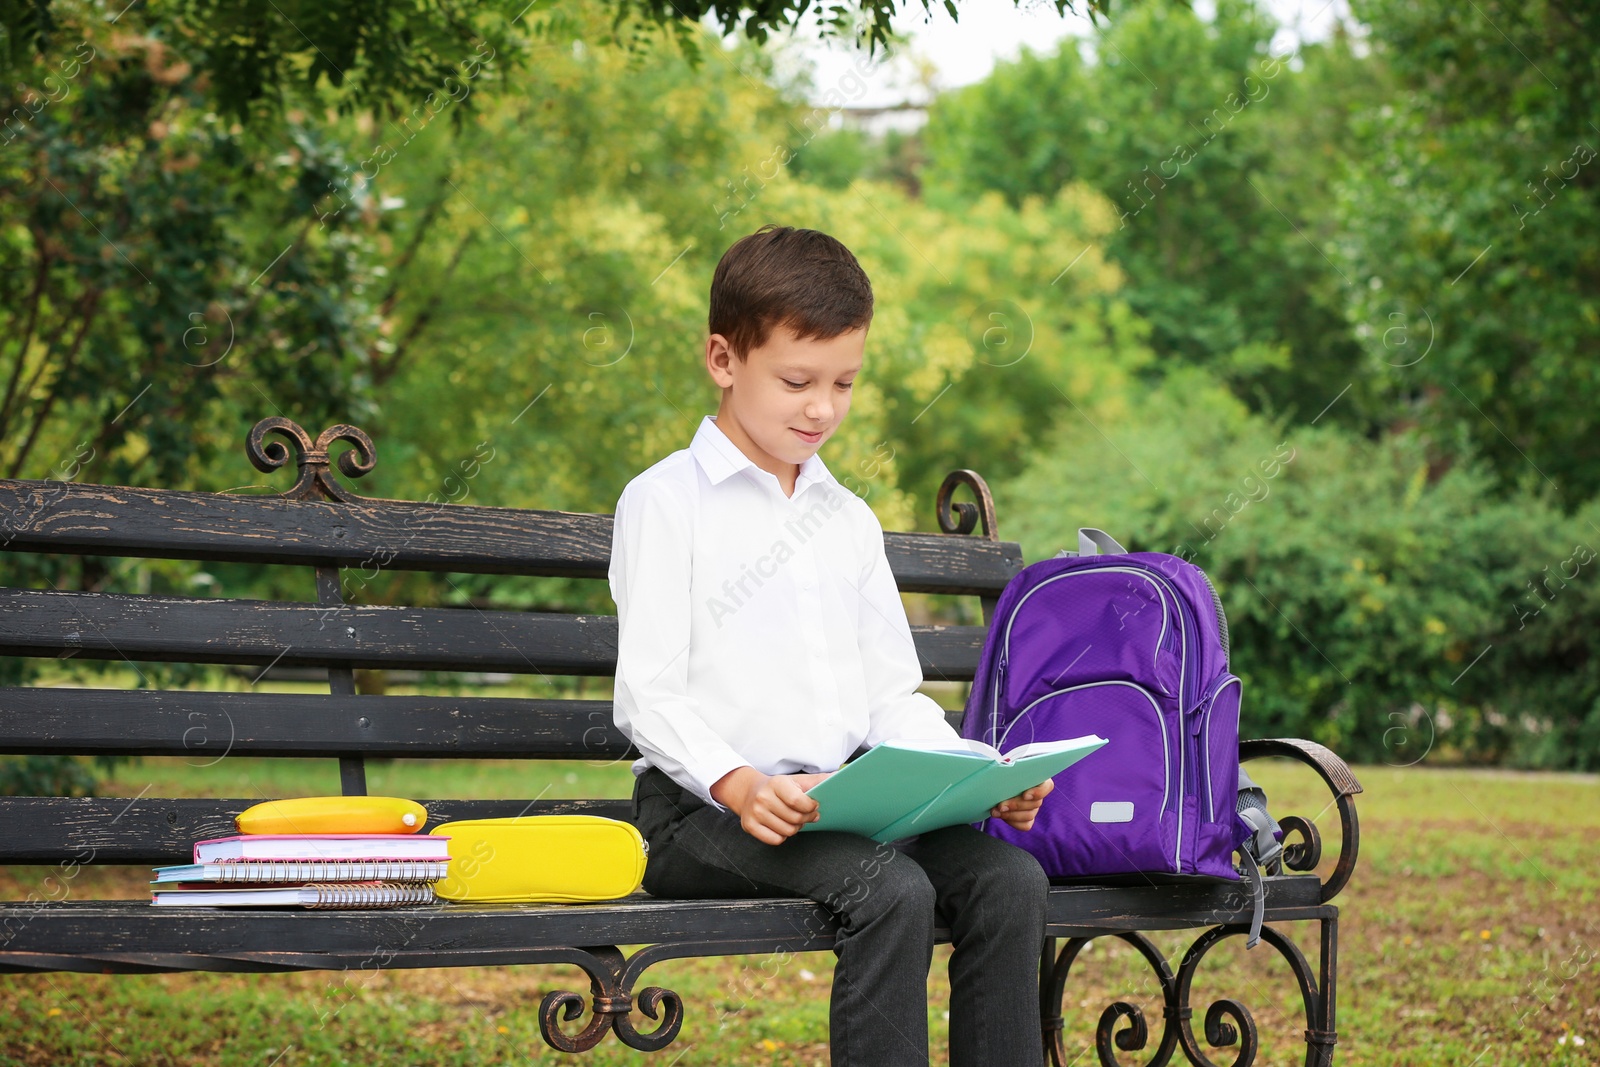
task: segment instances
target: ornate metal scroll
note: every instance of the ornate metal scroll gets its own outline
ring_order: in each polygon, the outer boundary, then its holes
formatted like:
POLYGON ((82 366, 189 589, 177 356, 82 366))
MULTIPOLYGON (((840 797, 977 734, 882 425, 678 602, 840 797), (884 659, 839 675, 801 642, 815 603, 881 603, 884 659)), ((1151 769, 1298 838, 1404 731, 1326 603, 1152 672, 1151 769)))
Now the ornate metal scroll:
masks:
POLYGON ((330 447, 343 440, 353 446, 340 454, 337 459, 338 468, 346 477, 357 478, 369 473, 376 465, 375 447, 366 433, 353 425, 339 424, 326 428, 313 441, 305 430, 292 420, 281 417, 269 417, 252 426, 246 442, 246 452, 252 464, 261 471, 267 474, 289 463, 289 448, 281 441, 265 441, 267 433, 278 433, 287 438, 294 449, 299 474, 296 483, 281 495, 286 498, 301 500, 328 500, 353 504, 361 498, 345 490, 334 478, 330 470, 330 447))
MULTIPOLYGON (((1249 935, 1248 923, 1228 923, 1205 930, 1189 948, 1174 975, 1157 949, 1141 933, 1107 932, 1135 947, 1154 972, 1161 989, 1164 1025, 1159 1042, 1145 1067, 1164 1067, 1178 1050, 1195 1067, 1220 1067, 1211 1055, 1218 1049, 1233 1050, 1227 1067, 1251 1067, 1259 1048, 1259 1032, 1248 1008, 1237 1000, 1222 998, 1209 1005, 1203 1016, 1204 1049, 1194 1030, 1190 998, 1192 981, 1199 965, 1212 948, 1229 937, 1249 935)), ((1307 1067, 1329 1067, 1336 1039, 1335 1023, 1337 912, 1331 908, 1322 909, 1320 977, 1288 936, 1267 925, 1260 936, 1287 961, 1299 985, 1305 1009, 1307 1067)), ((1342 837, 1338 861, 1319 891, 1324 904, 1338 894, 1352 876, 1359 852, 1359 829, 1354 798, 1363 789, 1342 759, 1320 744, 1294 739, 1245 740, 1240 747, 1241 762, 1264 757, 1286 757, 1312 766, 1332 792, 1341 822, 1342 837)), ((1040 987, 1045 1046, 1055 1067, 1069 1063, 1062 1037, 1061 1005, 1070 968, 1090 938, 1070 938, 1052 965, 1047 963, 1040 987)), ((1150 1045, 1150 1028, 1138 1006, 1119 1000, 1102 1011, 1096 1033, 1096 1051, 1102 1067, 1119 1067, 1118 1053, 1139 1052, 1150 1045)), ((1284 832, 1281 866, 1267 873, 1314 872, 1322 858, 1322 838, 1314 821, 1290 814, 1278 820, 1284 832)))
MULTIPOLYGON (((1259 1049, 1259 1033, 1252 1014, 1243 1003, 1226 997, 1210 1003, 1203 1016, 1204 1049, 1193 1030, 1193 1010, 1190 1004, 1191 987, 1197 969, 1209 951, 1228 937, 1249 935, 1249 924, 1228 924, 1207 929, 1189 948, 1174 974, 1159 951, 1142 933, 1121 932, 1098 935, 1120 939, 1135 947, 1153 971, 1161 990, 1163 1013, 1161 1037, 1145 1067, 1165 1067, 1180 1048, 1186 1060, 1196 1067, 1224 1067, 1210 1056, 1218 1049, 1234 1050, 1226 1067, 1252 1067, 1259 1049)), ((1306 1021, 1306 1067, 1328 1067, 1336 1039, 1331 1020, 1331 998, 1301 951, 1287 936, 1266 925, 1260 935, 1289 963, 1301 991, 1306 1021)), ((1102 1067, 1124 1067, 1117 1054, 1143 1051, 1150 1046, 1151 1030, 1140 1007, 1120 1000, 1103 1009, 1094 1037, 1097 1056, 1102 1067)), ((1045 1045, 1053 1067, 1064 1067, 1072 1062, 1067 1056, 1059 1011, 1071 967, 1084 947, 1094 938, 1070 938, 1058 956, 1042 992, 1047 1013, 1057 1013, 1045 1022, 1045 1045)), ((1325 920, 1324 953, 1329 950, 1326 926, 1336 920, 1325 920)), ((1331 983, 1332 971, 1326 970, 1326 979, 1331 983)))
MULTIPOLYGON (((1280 826, 1284 833, 1284 847, 1280 859, 1282 865, 1293 871, 1306 872, 1313 871, 1321 859, 1321 836, 1315 824, 1299 816, 1290 815, 1280 820, 1280 826)), ((1275 870, 1268 870, 1268 874, 1280 873, 1275 870)))
POLYGON ((677 992, 653 986, 631 993, 645 970, 667 959, 825 950, 835 945, 835 921, 818 907, 816 928, 793 937, 662 943, 645 948, 626 958, 613 946, 557 950, 562 960, 577 964, 591 977, 590 1019, 577 1033, 565 1033, 560 1024, 576 1022, 584 1012, 584 998, 575 992, 559 991, 548 994, 540 1005, 540 1027, 546 1042, 565 1052, 583 1052, 595 1047, 609 1028, 628 1046, 643 1051, 659 1051, 676 1038, 683 1020, 683 1003, 677 992), (660 1020, 653 1030, 640 1033, 630 1012, 637 1006, 649 1020, 660 1020))
MULTIPOLYGON (((1096 1048, 1100 1062, 1107 1067, 1121 1067, 1116 1051, 1135 1052, 1146 1048, 1149 1042, 1149 1027, 1139 1006, 1123 1001, 1116 1001, 1101 1013, 1096 1032, 1096 1048), (1127 1027, 1117 1032, 1116 1027, 1123 1021, 1127 1027)), ((1125 941, 1136 949, 1155 973, 1163 994, 1163 1025, 1160 1041, 1149 1067, 1160 1067, 1168 1062, 1178 1041, 1174 1020, 1178 1007, 1174 977, 1159 949, 1142 934, 1135 932, 1120 932, 1103 935, 1125 941)), ((1045 1009, 1054 1016, 1047 1019, 1045 1038, 1052 1065, 1062 1067, 1069 1063, 1062 1037, 1063 1022, 1060 1007, 1071 968, 1081 952, 1095 937, 1078 937, 1068 939, 1054 964, 1043 991, 1045 1009)))
POLYGON ((562 957, 583 969, 591 981, 590 1019, 576 1034, 564 1031, 561 1024, 575 1022, 584 1012, 584 997, 573 991, 553 991, 545 996, 538 1011, 541 1033, 549 1045, 567 1053, 585 1052, 595 1047, 609 1029, 630 1048, 648 1052, 661 1050, 675 1038, 683 1022, 683 1003, 677 992, 654 986, 641 990, 635 998, 631 989, 645 968, 672 954, 670 945, 665 953, 647 948, 626 959, 613 945, 565 951, 562 957), (641 1033, 633 1024, 632 1013, 636 1005, 650 1020, 660 1020, 654 1029, 641 1033))
MULTIPOLYGON (((1317 978, 1306 958, 1292 941, 1271 926, 1263 926, 1261 940, 1276 949, 1290 965, 1300 988, 1306 1016, 1307 1067, 1320 1067, 1330 1062, 1334 1035, 1326 1015, 1325 991, 1319 988, 1317 978)), ((1251 1067, 1260 1044, 1254 1020, 1243 1005, 1228 998, 1213 1002, 1205 1014, 1205 1036, 1212 1049, 1237 1045, 1239 1050, 1229 1067, 1251 1067)), ((1186 1005, 1195 972, 1204 956, 1216 945, 1230 936, 1248 936, 1249 924, 1230 924, 1209 929, 1193 944, 1185 955, 1177 973, 1177 996, 1180 1003, 1186 1005)), ((1180 1023, 1180 1043, 1190 1062, 1198 1067, 1219 1067, 1200 1047, 1191 1029, 1189 1015, 1185 1011, 1180 1023)))
POLYGON ((942 532, 965 535, 970 534, 981 525, 983 538, 998 540, 997 523, 992 495, 983 478, 971 469, 959 469, 947 475, 939 488, 936 500, 937 517, 942 532), (963 485, 971 489, 977 499, 976 503, 962 502, 952 504, 952 497, 957 487, 963 485))

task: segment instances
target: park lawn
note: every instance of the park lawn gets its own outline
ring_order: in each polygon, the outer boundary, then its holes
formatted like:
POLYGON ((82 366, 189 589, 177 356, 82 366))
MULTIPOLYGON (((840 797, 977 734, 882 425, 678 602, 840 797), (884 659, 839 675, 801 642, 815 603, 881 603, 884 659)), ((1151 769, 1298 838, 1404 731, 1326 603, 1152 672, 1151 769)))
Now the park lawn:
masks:
MULTIPOLYGON (((1435 768, 1361 767, 1362 856, 1353 885, 1342 894, 1338 1062, 1343 1065, 1460 1065, 1600 1063, 1600 943, 1593 836, 1600 823, 1600 778, 1435 768)), ((646 1057, 609 1038, 580 1061, 546 1048, 538 1035, 537 1007, 545 992, 588 986, 574 967, 532 967, 261 975, 194 974, 123 976, 56 974, 0 976, 0 1064, 466 1064, 584 1062, 595 1065, 825 1064, 831 953, 663 962, 645 980, 682 993, 687 1006, 682 1034, 666 1052, 646 1057)), ((415 796, 543 797, 626 796, 631 782, 626 763, 396 762, 370 765, 370 791, 415 796)), ((199 760, 143 759, 121 766, 106 791, 116 795, 282 796, 337 791, 333 761, 229 759, 204 767, 199 760)), ((1288 966, 1265 945, 1249 953, 1233 938, 1213 951, 1194 986, 1196 1015, 1219 996, 1243 1001, 1261 1028, 1263 1065, 1301 1062, 1304 1021, 1288 966)), ((1094 1063, 1093 1031, 1100 1012, 1114 998, 1140 1004, 1153 1029, 1160 1026, 1159 996, 1130 949, 1108 938, 1083 955, 1065 992, 1068 1054, 1082 1064, 1094 1063)), ((144 897, 148 872, 141 868, 84 868, 64 884, 53 867, 13 867, 0 872, 0 897, 68 894, 74 899, 144 897)), ((1319 781, 1297 765, 1256 763, 1251 770, 1268 790, 1275 814, 1318 815, 1328 863, 1337 852, 1338 825, 1319 781)), ((947 1054, 947 946, 939 947, 928 985, 934 1062, 947 1054)), ((1175 965, 1193 935, 1161 934, 1154 938, 1175 965)), ((1313 924, 1292 924, 1295 939, 1312 958, 1318 945, 1313 924)))

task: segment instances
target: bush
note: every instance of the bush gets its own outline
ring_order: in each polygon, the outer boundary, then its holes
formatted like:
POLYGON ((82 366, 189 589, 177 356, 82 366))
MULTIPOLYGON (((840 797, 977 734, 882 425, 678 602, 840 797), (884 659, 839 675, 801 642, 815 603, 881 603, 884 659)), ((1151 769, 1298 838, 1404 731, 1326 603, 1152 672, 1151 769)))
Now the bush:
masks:
POLYGON ((1183 372, 1121 408, 1108 403, 1064 424, 1022 477, 997 491, 1008 537, 1019 537, 1030 561, 1074 543, 1077 526, 1101 526, 1131 549, 1175 552, 1205 568, 1219 586, 1232 630, 1233 668, 1246 682, 1242 729, 1246 736, 1294 735, 1319 740, 1355 760, 1411 763, 1431 749, 1444 757, 1548 767, 1600 767, 1600 680, 1591 651, 1600 618, 1600 598, 1594 591, 1596 529, 1584 515, 1569 517, 1531 493, 1496 497, 1490 477, 1474 465, 1435 469, 1419 439, 1402 433, 1373 442, 1332 428, 1285 428, 1252 414, 1223 388, 1197 372, 1183 372))
MULTIPOLYGON (((0 756, 0 796, 43 796, 74 797, 95 795, 97 778, 88 761, 76 757, 48 756, 0 756)), ((107 774, 120 761, 118 757, 99 757, 94 762, 107 774)))

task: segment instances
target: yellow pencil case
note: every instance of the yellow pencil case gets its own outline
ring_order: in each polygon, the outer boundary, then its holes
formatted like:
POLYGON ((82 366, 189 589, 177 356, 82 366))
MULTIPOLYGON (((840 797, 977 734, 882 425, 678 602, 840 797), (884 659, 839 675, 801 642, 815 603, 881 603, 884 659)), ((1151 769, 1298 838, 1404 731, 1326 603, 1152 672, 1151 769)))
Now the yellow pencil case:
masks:
POLYGON ((448 822, 434 827, 431 834, 449 837, 448 877, 435 885, 436 895, 443 900, 486 903, 493 902, 581 903, 623 898, 640 888, 646 861, 646 844, 632 823, 595 816, 552 815, 448 822))

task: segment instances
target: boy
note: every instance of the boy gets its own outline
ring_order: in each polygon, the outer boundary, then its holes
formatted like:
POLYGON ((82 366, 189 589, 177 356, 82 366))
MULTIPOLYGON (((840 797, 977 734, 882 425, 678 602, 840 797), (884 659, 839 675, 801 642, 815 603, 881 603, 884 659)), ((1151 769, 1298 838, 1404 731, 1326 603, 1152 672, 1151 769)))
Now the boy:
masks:
MULTIPOLYGON (((1037 1067, 1043 1062, 1035 976, 1044 936, 1047 879, 1031 854, 962 824, 886 845, 849 833, 797 830, 820 816, 806 790, 842 765, 858 747, 896 738, 956 737, 936 702, 915 690, 923 681, 902 603, 884 554, 881 525, 865 502, 835 481, 816 453, 846 416, 874 305, 869 279, 846 247, 822 233, 768 225, 737 242, 723 256, 712 279, 706 366, 722 393, 717 416, 703 418, 689 447, 668 456, 628 483, 617 505, 610 580, 619 620, 615 721, 644 755, 635 765, 634 817, 651 850, 643 885, 662 898, 805 896, 824 904, 840 918, 829 1027, 834 1065, 925 1067, 928 1061, 926 982, 936 921, 952 930, 950 1063, 956 1067, 1037 1067)), ((1027 830, 1052 783, 1047 781, 992 811, 1012 825, 1027 830)))

